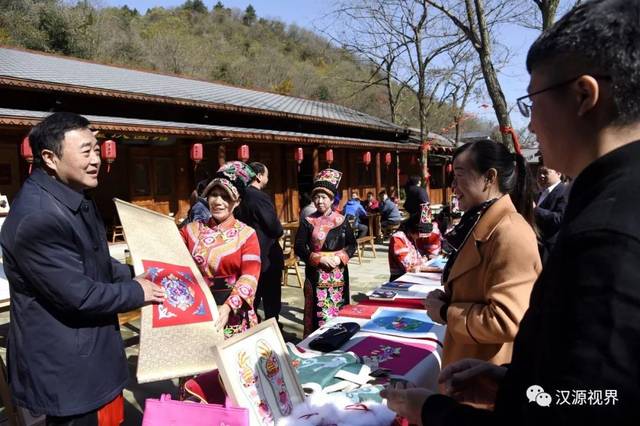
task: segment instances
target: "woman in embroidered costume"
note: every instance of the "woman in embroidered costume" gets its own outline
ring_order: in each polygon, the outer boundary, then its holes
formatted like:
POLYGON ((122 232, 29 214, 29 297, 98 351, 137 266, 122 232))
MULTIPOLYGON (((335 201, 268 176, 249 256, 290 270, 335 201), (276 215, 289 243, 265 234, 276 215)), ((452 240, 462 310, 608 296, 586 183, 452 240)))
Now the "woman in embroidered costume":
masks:
POLYGON ((254 171, 243 162, 235 161, 226 164, 218 170, 215 177, 204 190, 202 196, 207 200, 212 216, 209 220, 191 222, 180 230, 181 234, 200 271, 208 282, 219 310, 218 328, 223 328, 226 339, 259 323, 253 308, 254 297, 261 266, 259 245, 256 233, 252 228, 234 218, 233 211, 238 204, 245 188, 255 175, 254 171))
POLYGON ((332 210, 331 206, 336 195, 341 173, 332 169, 325 169, 315 177, 312 197, 317 211, 301 221, 295 243, 295 253, 306 263, 305 280, 304 337, 321 326, 329 319, 337 316, 341 306, 349 303, 349 281, 347 265, 356 248, 355 236, 344 216, 332 210))
POLYGON ((431 221, 431 211, 428 203, 422 204, 420 213, 413 215, 403 223, 401 230, 394 233, 390 239, 388 256, 390 271, 390 281, 394 281, 402 275, 408 272, 439 272, 441 269, 425 266, 428 259, 439 254, 441 245, 441 235, 436 223, 431 221))

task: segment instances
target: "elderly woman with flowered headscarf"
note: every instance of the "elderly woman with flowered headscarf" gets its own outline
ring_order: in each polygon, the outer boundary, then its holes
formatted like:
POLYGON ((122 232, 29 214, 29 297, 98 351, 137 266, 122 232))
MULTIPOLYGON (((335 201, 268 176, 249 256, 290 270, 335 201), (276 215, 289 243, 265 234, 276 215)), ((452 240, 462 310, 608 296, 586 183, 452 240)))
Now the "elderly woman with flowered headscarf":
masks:
POLYGON ((255 176, 255 172, 247 164, 237 161, 227 163, 219 169, 215 176, 202 192, 202 197, 207 201, 211 214, 211 219, 191 222, 180 230, 181 234, 198 267, 209 285, 219 310, 218 329, 224 328, 225 339, 242 332, 258 323, 258 319, 253 307, 255 293, 261 267, 260 250, 257 236, 254 229, 235 219, 233 213, 234 208, 238 205, 246 187, 255 176))
POLYGON ((328 320, 337 316, 340 308, 349 302, 349 281, 347 264, 356 250, 356 242, 354 233, 344 216, 332 210, 332 206, 342 174, 334 169, 325 169, 315 177, 312 193, 312 198, 317 210, 302 220, 295 241, 295 252, 306 264, 304 293, 305 297, 304 320, 304 337, 321 326, 328 320))

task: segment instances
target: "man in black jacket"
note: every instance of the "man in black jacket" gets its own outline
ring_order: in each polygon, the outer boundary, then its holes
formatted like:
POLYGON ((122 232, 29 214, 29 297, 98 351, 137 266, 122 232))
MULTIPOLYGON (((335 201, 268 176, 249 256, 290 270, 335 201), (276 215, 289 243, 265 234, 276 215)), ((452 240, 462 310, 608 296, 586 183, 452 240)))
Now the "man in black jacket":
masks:
POLYGON ((541 259, 545 263, 555 243, 560 226, 568 200, 568 187, 561 180, 561 174, 556 171, 541 164, 538 171, 538 184, 542 190, 538 196, 534 214, 537 227, 540 234, 539 246, 541 259))
POLYGON ((426 189, 420 186, 420 176, 412 176, 408 178, 405 188, 405 197, 404 208, 410 216, 417 214, 421 211, 421 205, 430 201, 426 189))
POLYGON ((279 243, 279 239, 283 234, 283 228, 271 199, 269 195, 262 191, 268 183, 269 171, 264 164, 257 162, 249 164, 257 174, 254 181, 249 185, 239 206, 235 212, 236 218, 255 229, 259 240, 262 266, 254 303, 256 311, 262 299, 265 317, 278 319, 281 308, 281 287, 280 282, 284 265, 284 258, 282 249, 279 243))
POLYGON ((518 100, 521 113, 531 117, 530 130, 536 134, 546 165, 575 178, 556 245, 532 292, 529 309, 520 324, 510 366, 502 367, 479 361, 465 360, 446 367, 440 378, 451 396, 433 395, 427 390, 388 390, 390 407, 426 425, 637 425, 640 418, 640 263, 640 223, 637 219, 637 209, 640 202, 640 0, 594 0, 578 6, 540 36, 528 52, 527 65, 531 75, 528 95, 518 100), (459 404, 455 399, 473 402, 496 403, 493 412, 459 404))
POLYGON ((103 223, 94 204, 84 191, 97 186, 100 163, 100 148, 86 118, 70 113, 55 113, 33 128, 29 136, 34 158, 35 169, 18 193, 2 229, 0 240, 4 257, 4 269, 10 284, 11 314, 7 355, 11 390, 17 404, 39 414, 47 414, 47 424, 80 426, 97 425, 98 413, 102 409, 120 411, 123 407, 121 393, 128 379, 128 369, 116 314, 138 308, 148 301, 163 301, 163 290, 148 280, 140 278, 132 280, 128 266, 120 264, 110 257, 103 223))

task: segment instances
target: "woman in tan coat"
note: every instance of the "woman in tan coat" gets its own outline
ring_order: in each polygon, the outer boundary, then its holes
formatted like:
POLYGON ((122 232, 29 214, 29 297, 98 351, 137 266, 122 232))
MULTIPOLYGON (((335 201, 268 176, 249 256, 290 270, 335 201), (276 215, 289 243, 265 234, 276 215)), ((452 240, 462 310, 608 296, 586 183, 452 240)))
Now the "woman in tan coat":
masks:
POLYGON ((454 191, 465 213, 460 223, 444 237, 451 253, 443 274, 444 292, 438 290, 430 293, 425 303, 427 311, 434 321, 447 324, 443 353, 443 367, 464 358, 476 358, 497 364, 510 363, 513 343, 521 319, 528 307, 532 287, 542 269, 535 234, 532 228, 533 218, 532 194, 529 188, 525 160, 521 155, 511 153, 501 144, 490 141, 479 141, 461 146, 454 155, 454 191))

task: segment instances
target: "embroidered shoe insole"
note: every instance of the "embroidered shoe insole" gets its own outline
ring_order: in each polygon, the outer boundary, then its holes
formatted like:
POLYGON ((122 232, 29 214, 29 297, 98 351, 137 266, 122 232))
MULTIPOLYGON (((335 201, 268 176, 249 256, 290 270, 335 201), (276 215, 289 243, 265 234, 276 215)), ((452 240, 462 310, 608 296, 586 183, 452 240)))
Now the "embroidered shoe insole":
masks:
POLYGON ((259 340, 257 346, 259 358, 258 366, 265 376, 278 403, 278 408, 282 415, 286 416, 290 414, 292 410, 292 403, 289 397, 280 362, 274 351, 265 340, 259 340))
POLYGON ((270 426, 274 424, 274 419, 271 410, 266 401, 263 387, 258 374, 251 369, 251 363, 249 357, 245 351, 238 352, 238 360, 239 374, 241 381, 243 391, 245 395, 252 403, 253 409, 259 419, 260 423, 265 426, 270 426))

